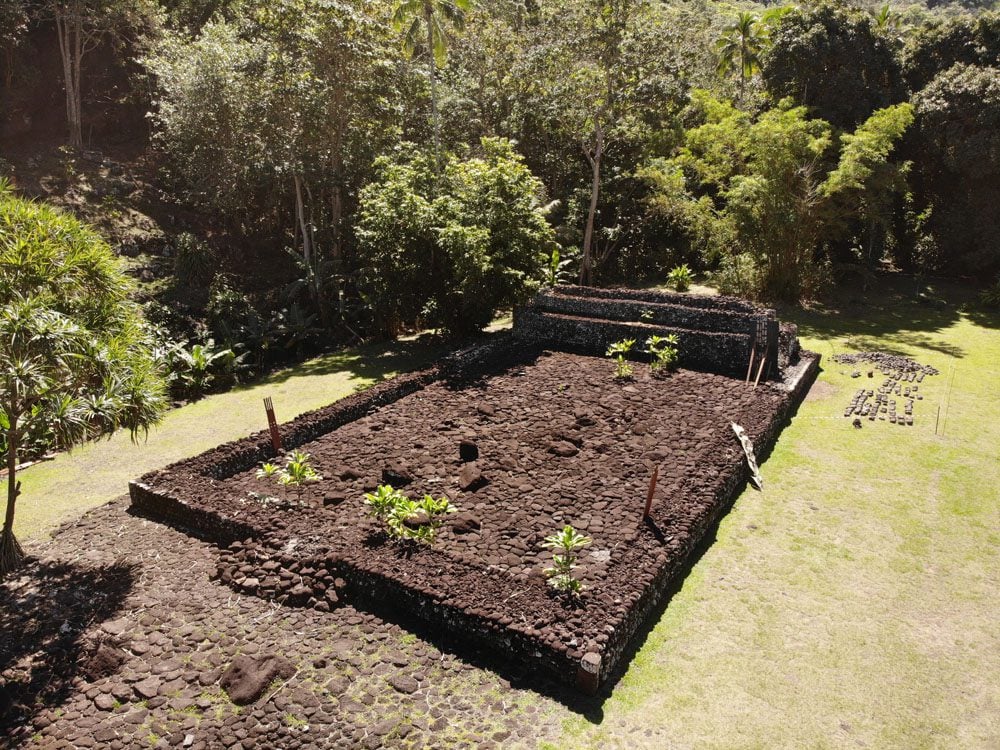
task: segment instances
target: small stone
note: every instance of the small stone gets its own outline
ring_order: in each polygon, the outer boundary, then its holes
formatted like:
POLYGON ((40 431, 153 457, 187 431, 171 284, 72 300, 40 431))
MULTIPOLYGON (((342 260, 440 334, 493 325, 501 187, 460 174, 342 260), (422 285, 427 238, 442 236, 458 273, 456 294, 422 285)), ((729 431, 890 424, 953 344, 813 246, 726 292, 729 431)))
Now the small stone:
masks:
POLYGON ((459 485, 462 490, 467 491, 474 491, 488 484, 488 480, 483 476, 482 472, 475 463, 467 463, 462 468, 459 474, 459 485))
POLYGON ((411 483, 415 477, 404 467, 398 463, 392 463, 382 469, 382 482, 398 489, 411 483))
POLYGON ((459 444, 459 452, 460 460, 464 462, 469 462, 477 460, 479 457, 479 450, 477 444, 470 440, 461 440, 459 444))
POLYGON ((476 532, 481 529, 481 522, 475 515, 470 512, 466 511, 458 513, 454 516, 451 524, 453 532, 457 534, 466 534, 476 532))
POLYGON ((142 699, 149 700, 155 698, 158 693, 160 685, 160 681, 154 677, 150 677, 133 685, 134 692, 142 699))
POLYGON ((419 689, 419 685, 417 681, 411 677, 404 675, 395 674, 388 678, 389 684, 400 693, 407 694, 411 694, 415 692, 419 689))
POLYGON ((94 700, 94 704, 99 710, 106 711, 113 710, 116 704, 115 698, 109 694, 99 694, 94 700))
POLYGON ((571 457, 576 455, 580 452, 578 447, 567 441, 558 441, 551 444, 549 448, 549 452, 557 456, 564 457, 571 457))

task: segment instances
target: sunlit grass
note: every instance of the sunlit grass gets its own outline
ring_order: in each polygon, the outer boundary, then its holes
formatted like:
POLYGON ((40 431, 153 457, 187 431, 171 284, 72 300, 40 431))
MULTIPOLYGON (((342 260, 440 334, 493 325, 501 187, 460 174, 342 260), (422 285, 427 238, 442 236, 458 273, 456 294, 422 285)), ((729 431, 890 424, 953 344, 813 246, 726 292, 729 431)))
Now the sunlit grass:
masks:
POLYGON ((557 707, 554 714, 565 714, 559 748, 983 748, 1000 746, 1000 628, 996 627, 1000 596, 1000 321, 946 309, 929 309, 889 290, 849 316, 839 309, 798 314, 805 346, 825 355, 820 380, 762 469, 766 491, 747 490, 722 522, 716 540, 694 566, 595 722, 557 707), (872 381, 850 378, 852 367, 835 364, 829 355, 859 347, 900 351, 942 371, 923 381, 912 428, 866 421, 859 431, 841 413, 856 389, 872 381))

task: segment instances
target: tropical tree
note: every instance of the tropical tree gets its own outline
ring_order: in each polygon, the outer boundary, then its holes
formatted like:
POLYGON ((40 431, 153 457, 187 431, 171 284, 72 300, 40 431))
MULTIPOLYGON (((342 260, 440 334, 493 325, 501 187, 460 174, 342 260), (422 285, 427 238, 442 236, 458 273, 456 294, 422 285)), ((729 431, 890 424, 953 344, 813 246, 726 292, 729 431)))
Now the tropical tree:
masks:
POLYGON ((896 42, 877 32, 868 14, 841 4, 821 3, 791 10, 782 15, 770 34, 770 44, 762 59, 762 79, 774 103, 788 96, 810 108, 810 113, 843 130, 852 130, 876 110, 905 100, 901 72, 895 49, 896 42))
POLYGON ((483 139, 476 153, 465 159, 447 155, 440 173, 435 158, 416 152, 379 160, 379 177, 361 191, 357 233, 363 263, 363 290, 382 328, 392 332, 419 319, 457 334, 471 334, 489 324, 497 310, 518 303, 541 285, 554 244, 554 235, 544 216, 542 187, 508 140, 483 139))
POLYGON ((755 117, 699 91, 692 116, 699 117, 703 123, 686 131, 684 145, 673 158, 652 160, 642 172, 653 188, 652 211, 670 216, 684 226, 709 261, 722 261, 720 281, 730 291, 761 298, 794 301, 813 295, 825 281, 826 248, 844 229, 843 215, 859 214, 875 223, 883 219, 885 202, 899 186, 898 177, 905 168, 887 164, 893 147, 913 118, 909 103, 878 111, 852 134, 840 139, 841 151, 837 160, 833 128, 826 121, 808 118, 806 108, 788 101, 755 117))
POLYGON ((427 55, 431 98, 431 112, 435 154, 440 155, 440 128, 437 95, 437 69, 446 63, 449 37, 447 23, 461 30, 464 26, 466 14, 473 0, 403 0, 395 8, 392 19, 395 27, 404 34, 403 39, 404 49, 411 55, 419 48, 423 46, 427 55))
POLYGON ((6 445, 7 505, 0 540, 0 577, 17 567, 24 555, 14 533, 15 508, 21 490, 17 472, 22 437, 44 425, 61 448, 126 427, 134 439, 158 420, 165 405, 164 386, 136 305, 129 300, 129 282, 112 251, 97 235, 73 218, 48 207, 15 197, 7 184, 0 183, 0 432, 6 445))
POLYGON ((718 63, 717 70, 720 76, 726 76, 735 66, 739 71, 739 96, 743 98, 746 82, 760 70, 761 56, 767 45, 767 31, 756 15, 750 12, 740 12, 735 22, 726 26, 717 44, 718 63))

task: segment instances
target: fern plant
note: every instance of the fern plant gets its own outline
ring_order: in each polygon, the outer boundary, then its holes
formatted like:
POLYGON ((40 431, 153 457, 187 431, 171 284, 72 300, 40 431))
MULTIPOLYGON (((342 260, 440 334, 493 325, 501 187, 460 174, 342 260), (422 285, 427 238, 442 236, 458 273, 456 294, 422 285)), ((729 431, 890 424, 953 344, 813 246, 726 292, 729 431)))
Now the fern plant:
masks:
POLYGON ((543 547, 553 550, 553 565, 544 571, 550 586, 558 592, 572 597, 578 595, 583 587, 582 583, 572 575, 572 571, 577 567, 576 563, 581 549, 591 544, 592 539, 579 533, 570 525, 566 525, 560 532, 546 537, 542 544, 543 547))

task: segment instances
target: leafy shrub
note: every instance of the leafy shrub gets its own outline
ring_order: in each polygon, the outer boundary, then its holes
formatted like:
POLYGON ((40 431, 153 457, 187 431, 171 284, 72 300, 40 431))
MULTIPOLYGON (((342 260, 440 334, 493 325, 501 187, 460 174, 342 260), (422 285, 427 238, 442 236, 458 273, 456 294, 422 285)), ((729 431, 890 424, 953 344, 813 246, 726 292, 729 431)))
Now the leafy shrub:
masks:
POLYGON ((687 264, 683 264, 673 268, 669 273, 667 279, 668 284, 674 289, 679 292, 687 291, 690 287, 692 280, 692 274, 691 270, 687 264))
POLYGON ((166 351, 165 358, 169 370, 168 383, 175 394, 192 398, 199 398, 214 386, 232 382, 234 375, 237 358, 231 349, 216 350, 213 341, 209 340, 206 344, 195 344, 188 350, 181 344, 175 344, 166 351))
POLYGON ((175 239, 173 244, 175 253, 174 264, 174 271, 178 280, 187 284, 205 285, 213 278, 217 263, 216 254, 206 242, 189 233, 180 233, 175 239))
POLYGON ((440 174, 433 157, 412 152, 399 160, 380 159, 377 163, 379 177, 361 192, 357 233, 362 264, 362 288, 382 328, 390 331, 419 321, 442 327, 456 335, 480 330, 491 322, 497 310, 510 306, 531 294, 546 278, 555 240, 541 204, 543 188, 508 141, 483 138, 478 156, 462 159, 449 155, 440 174))
POLYGON ((606 356, 614 358, 616 363, 615 377, 618 379, 627 379, 631 377, 633 373, 633 368, 625 358, 635 345, 636 339, 624 339, 610 345, 607 350, 606 356))
POLYGON ((448 498, 443 496, 436 498, 426 493, 420 500, 414 500, 389 485, 380 485, 375 492, 366 494, 364 502, 369 507, 372 517, 384 524, 390 537, 397 540, 409 540, 430 545, 435 542, 437 534, 443 523, 445 514, 457 512, 457 508, 451 504, 448 498), (412 520, 421 514, 426 515, 426 521, 414 524, 412 520))
POLYGON ((543 547, 553 550, 553 565, 544 571, 550 586, 559 592, 572 597, 579 594, 583 587, 580 581, 572 576, 572 571, 577 567, 576 563, 581 549, 591 544, 590 538, 580 534, 570 525, 566 525, 560 532, 546 537, 542 544, 543 547))
POLYGON ((670 334, 666 336, 653 335, 646 340, 647 351, 651 356, 650 368, 654 375, 660 375, 673 369, 676 365, 678 358, 678 338, 676 334, 670 334))
POLYGON ((982 291, 979 296, 980 302, 983 306, 994 309, 1000 309, 1000 278, 999 276, 992 286, 982 291))

